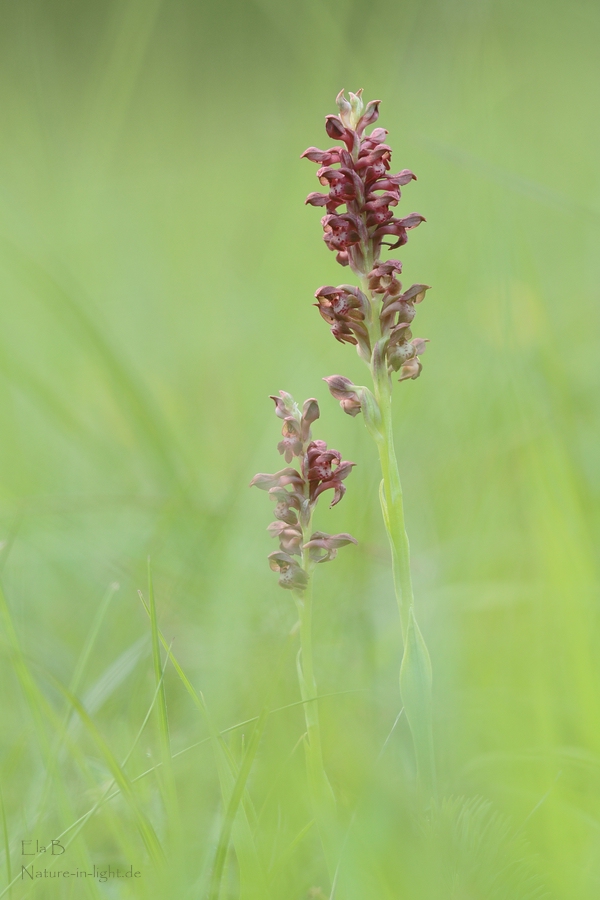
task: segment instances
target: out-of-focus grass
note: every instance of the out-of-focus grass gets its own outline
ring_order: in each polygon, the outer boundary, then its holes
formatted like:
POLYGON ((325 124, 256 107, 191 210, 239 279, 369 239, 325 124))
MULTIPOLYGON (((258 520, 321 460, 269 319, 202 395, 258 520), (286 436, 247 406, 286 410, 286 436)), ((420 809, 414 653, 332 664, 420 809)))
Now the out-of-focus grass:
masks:
MULTIPOLYGON (((253 3, 126 0, 106 3, 27 0, 0 4, 0 291, 0 501, 3 585, 16 635, 3 627, 0 777, 13 875, 21 873, 21 840, 50 840, 95 806, 118 773, 123 791, 95 812, 67 852, 70 865, 132 864, 144 873, 134 885, 110 885, 113 897, 204 896, 223 823, 223 807, 240 772, 249 776, 236 848, 251 834, 258 860, 242 896, 257 896, 262 871, 270 873, 272 898, 302 898, 325 877, 306 797, 294 666, 293 605, 267 568, 269 508, 247 485, 253 473, 277 467, 278 428, 266 395, 281 388, 322 402, 315 433, 357 462, 345 500, 316 526, 355 534, 361 543, 317 575, 315 649, 327 767, 347 821, 357 806, 339 879, 343 897, 441 897, 460 862, 468 896, 490 897, 489 870, 503 871, 497 896, 518 897, 511 853, 558 898, 596 898, 600 884, 600 674, 597 660, 600 421, 598 350, 598 82, 595 64, 600 12, 593 2, 433 2, 253 3), (451 797, 424 834, 411 819, 410 758, 403 719, 377 758, 398 713, 399 634, 384 536, 377 506, 377 461, 361 422, 342 415, 320 379, 337 371, 362 382, 361 365, 351 348, 335 344, 311 304, 314 289, 341 276, 320 238, 319 213, 302 205, 314 185, 314 168, 297 157, 308 144, 326 145, 322 124, 341 86, 379 97, 398 168, 412 167, 420 179, 404 191, 403 210, 417 209, 428 218, 402 251, 407 279, 434 285, 419 313, 417 333, 431 338, 422 378, 397 389, 397 428, 419 604, 435 671, 436 731, 443 795, 451 797), (223 747, 171 665, 163 672, 178 812, 167 817, 168 785, 160 775, 161 731, 148 621, 136 593, 145 589, 147 556, 152 559, 159 626, 218 730, 255 718, 268 698, 271 709, 253 767, 244 771, 253 723, 227 733, 223 747), (165 876, 154 875, 139 824, 172 851, 165 876), (106 589, 120 584, 83 667, 78 665, 106 589), (74 689, 82 712, 69 706, 57 683, 74 689)), ((108 887, 86 880, 32 886, 18 880, 12 897, 106 897, 108 887)), ((236 896, 236 870, 226 858, 224 896, 236 896)))

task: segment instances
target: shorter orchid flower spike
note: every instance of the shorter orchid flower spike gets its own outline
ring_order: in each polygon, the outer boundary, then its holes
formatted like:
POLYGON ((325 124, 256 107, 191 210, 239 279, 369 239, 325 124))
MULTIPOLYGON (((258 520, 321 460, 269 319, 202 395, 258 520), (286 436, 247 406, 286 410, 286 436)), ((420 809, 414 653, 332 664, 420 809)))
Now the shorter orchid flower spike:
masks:
POLYGON ((280 390, 279 396, 273 395, 276 415, 283 420, 282 436, 278 449, 288 463, 297 457, 301 463, 299 469, 289 466, 273 474, 263 473, 256 474, 249 484, 267 492, 275 504, 275 520, 267 527, 271 536, 278 538, 280 550, 269 555, 270 567, 279 573, 279 583, 282 587, 300 592, 306 589, 312 565, 334 558, 338 548, 357 541, 346 533, 332 536, 316 531, 307 542, 305 532, 311 525, 312 517, 320 495, 329 490, 334 491, 330 506, 336 505, 342 498, 346 489, 344 482, 354 466, 353 462, 343 460, 338 450, 329 450, 325 441, 312 439, 310 426, 320 415, 317 399, 309 398, 300 408, 289 394, 280 390), (327 542, 315 544, 310 541, 327 542))

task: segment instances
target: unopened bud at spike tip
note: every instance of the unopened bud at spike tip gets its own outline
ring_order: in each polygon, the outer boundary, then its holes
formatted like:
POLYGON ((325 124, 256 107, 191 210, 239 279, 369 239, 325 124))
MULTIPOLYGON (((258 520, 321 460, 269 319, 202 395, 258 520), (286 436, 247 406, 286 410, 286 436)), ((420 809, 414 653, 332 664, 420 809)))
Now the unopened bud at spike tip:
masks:
POLYGON ((336 97, 336 102, 342 121, 347 127, 351 127, 352 123, 352 106, 345 97, 343 88, 336 97))
POLYGON ((362 99, 362 88, 356 94, 349 92, 350 105, 352 110, 351 123, 352 130, 358 130, 357 126, 359 122, 364 106, 362 99))

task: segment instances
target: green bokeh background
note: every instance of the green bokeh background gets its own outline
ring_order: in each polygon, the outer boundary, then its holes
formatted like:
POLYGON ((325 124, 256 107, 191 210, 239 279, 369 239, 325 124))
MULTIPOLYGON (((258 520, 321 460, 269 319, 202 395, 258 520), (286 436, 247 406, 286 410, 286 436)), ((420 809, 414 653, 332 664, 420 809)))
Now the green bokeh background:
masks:
MULTIPOLYGON (((485 799, 528 843, 523 852, 552 898, 596 899, 600 888, 600 687, 597 548, 600 535, 599 197, 600 6, 591 0, 382 0, 207 2, 192 0, 4 0, 0 5, 0 523, 2 582, 25 659, 43 697, 62 716, 65 702, 52 679, 68 684, 102 598, 112 583, 118 584, 77 693, 117 758, 125 756, 152 701, 154 688, 148 622, 136 590, 147 591, 146 559, 151 556, 161 628, 221 729, 297 700, 293 603, 268 569, 270 505, 264 495, 246 488, 254 472, 278 469, 278 427, 268 395, 280 389, 319 399, 323 415, 312 431, 356 462, 343 504, 320 514, 317 528, 352 532, 360 542, 317 574, 315 654, 323 720, 326 764, 348 821, 357 807, 340 875, 340 898, 519 898, 517 890, 484 888, 480 872, 455 889, 447 879, 460 851, 433 849, 411 818, 411 752, 402 720, 377 759, 399 709, 400 634, 377 492, 377 454, 360 420, 344 416, 320 379, 337 372, 363 383, 363 366, 351 347, 337 344, 311 304, 316 287, 346 279, 321 240, 318 211, 304 206, 305 194, 317 188, 313 165, 298 158, 307 145, 330 146, 322 125, 341 86, 380 99, 396 168, 413 168, 419 179, 404 190, 403 214, 416 209, 428 218, 401 251, 407 281, 432 284, 413 331, 431 339, 421 379, 396 388, 396 422, 419 613, 433 661, 437 752, 444 796, 485 799)), ((0 774, 13 876, 21 870, 21 839, 49 839, 90 808, 110 775, 87 729, 73 718, 82 760, 65 751, 50 777, 55 806, 40 819, 45 765, 35 721, 6 632, 3 638, 0 774)), ((271 714, 250 780, 261 853, 273 867, 272 898, 299 899, 328 884, 313 831, 284 853, 310 818, 304 783, 301 708, 271 714)), ((173 842, 153 775, 136 785, 141 805, 168 846, 171 896, 202 898, 220 819, 218 782, 208 743, 177 758, 175 769, 182 826, 173 842)), ((162 897, 127 808, 118 798, 92 818, 70 850, 70 859, 133 863, 145 872, 138 885, 15 884, 12 897, 162 897)), ((174 752, 205 738, 208 732, 171 668, 165 671, 174 752)), ((157 761, 157 725, 152 717, 127 767, 131 778, 157 761)), ((462 863, 491 872, 499 862, 478 853, 474 839, 462 863)), ((238 897, 234 863, 222 897, 238 897)), ((234 755, 242 753, 244 728, 228 737, 234 755)))

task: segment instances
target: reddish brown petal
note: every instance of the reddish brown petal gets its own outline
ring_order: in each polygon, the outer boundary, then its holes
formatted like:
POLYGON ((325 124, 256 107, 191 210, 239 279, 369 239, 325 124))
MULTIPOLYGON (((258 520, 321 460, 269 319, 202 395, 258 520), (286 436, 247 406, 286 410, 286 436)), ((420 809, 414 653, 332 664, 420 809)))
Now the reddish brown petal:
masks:
POLYGON ((309 440, 310 434, 310 425, 319 418, 320 412, 317 400, 312 398, 305 401, 303 407, 301 425, 301 438, 304 443, 309 440))
POLYGON ((320 412, 317 400, 314 398, 306 400, 303 406, 302 419, 310 424, 320 417, 320 412))
POLYGON ((289 554, 282 551, 276 551, 270 554, 268 558, 271 569, 280 573, 279 584, 286 589, 304 590, 308 582, 308 575, 289 554))
POLYGON ((305 205, 310 205, 318 207, 326 206, 329 200, 329 195, 318 192, 313 192, 308 195, 305 201, 305 205))
POLYGON ((268 491, 279 484, 279 479, 276 475, 264 473, 258 473, 252 479, 249 486, 257 486, 259 489, 268 491))
POLYGON ((341 288, 329 285, 320 287, 315 293, 315 296, 317 299, 321 297, 328 297, 337 295, 340 293, 340 289, 341 288))
POLYGON ((358 340, 354 335, 348 325, 344 323, 335 321, 331 328, 331 332, 336 339, 337 340, 342 343, 349 343, 354 345, 358 345, 358 340))
POLYGON ((332 148, 326 151, 323 151, 315 147, 309 147, 301 156, 301 158, 306 158, 317 163, 321 163, 323 165, 330 165, 333 163, 338 163, 340 160, 340 154, 343 149, 338 147, 332 148))
POLYGON ((342 140, 349 151, 353 148, 356 135, 350 129, 346 128, 340 118, 336 116, 330 115, 326 117, 326 131, 329 137, 335 140, 342 140))
POLYGON ((393 316, 398 312, 397 324, 409 324, 414 319, 416 312, 412 303, 408 302, 403 302, 401 298, 384 307, 379 318, 388 320, 388 317, 393 316))
POLYGON ((373 130, 368 137, 367 140, 374 143, 380 143, 385 141, 385 139, 389 132, 385 129, 380 127, 373 130))
POLYGON ((304 548, 313 546, 328 549, 338 549, 351 543, 356 544, 359 542, 348 533, 340 533, 333 535, 321 532, 314 532, 308 542, 304 544, 304 548))
POLYGON ((336 375, 323 378, 323 379, 327 384, 332 395, 336 399, 342 399, 350 394, 354 394, 354 385, 349 378, 339 375, 336 375))
POLYGON ((404 342, 410 337, 410 332, 409 327, 410 323, 403 322, 398 324, 391 330, 389 342, 388 346, 392 346, 397 343, 404 342))
POLYGON ((327 115, 325 121, 327 134, 334 139, 342 139, 345 134, 346 129, 339 117, 332 115, 327 115))
POLYGON ((350 461, 342 461, 335 470, 334 474, 336 479, 341 481, 347 477, 350 473, 352 469, 356 464, 350 461))
POLYGON ((279 397, 275 395, 269 395, 270 399, 274 400, 276 409, 275 410, 277 416, 283 419, 293 414, 295 405, 293 398, 290 394, 284 391, 279 391, 279 397))
POLYGON ((415 338, 411 342, 416 351, 416 355, 421 355, 425 352, 427 343, 429 342, 429 339, 415 338))
POLYGON ((400 225, 404 228, 411 229, 418 226, 422 222, 426 221, 425 217, 417 213, 412 213, 407 216, 403 218, 398 220, 400 225))
POLYGON ((400 381, 410 379, 414 380, 419 376, 422 370, 422 365, 416 356, 408 361, 403 367, 402 365, 400 381))
POLYGON ((421 284, 414 284, 402 294, 401 299, 405 301, 411 300, 415 303, 420 303, 424 298, 427 290, 431 289, 429 285, 421 284))
POLYGON ((341 400, 340 405, 343 411, 347 414, 353 417, 359 414, 362 410, 362 406, 360 400, 348 397, 341 400))
POLYGON ((290 555, 282 551, 275 551, 268 555, 269 564, 272 570, 275 571, 286 565, 297 565, 297 564, 290 555))

